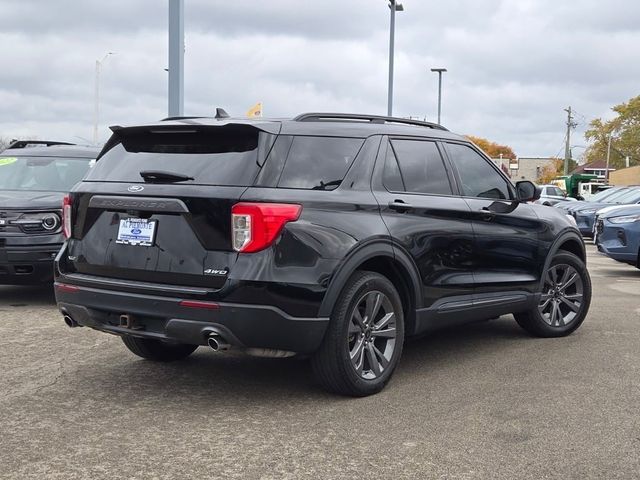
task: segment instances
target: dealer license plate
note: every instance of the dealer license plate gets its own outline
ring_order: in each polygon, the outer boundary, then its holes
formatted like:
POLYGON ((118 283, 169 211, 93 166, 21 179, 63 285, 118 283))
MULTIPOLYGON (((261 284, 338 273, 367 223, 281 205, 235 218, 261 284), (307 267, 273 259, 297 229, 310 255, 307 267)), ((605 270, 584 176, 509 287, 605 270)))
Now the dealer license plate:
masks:
POLYGON ((116 243, 125 245, 144 246, 152 246, 154 243, 157 225, 157 221, 137 218, 129 218, 127 219, 121 219, 120 221, 116 243))

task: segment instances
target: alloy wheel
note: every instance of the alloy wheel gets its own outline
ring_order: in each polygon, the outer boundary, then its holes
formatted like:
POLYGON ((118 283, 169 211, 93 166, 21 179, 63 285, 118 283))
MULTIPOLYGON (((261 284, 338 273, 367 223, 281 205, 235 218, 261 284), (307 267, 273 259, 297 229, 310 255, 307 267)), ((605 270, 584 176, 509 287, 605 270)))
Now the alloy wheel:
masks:
POLYGON ((538 308, 541 315, 545 322, 554 327, 564 327, 574 321, 580 311, 583 302, 584 288, 582 279, 576 268, 567 264, 559 264, 550 266, 545 276, 543 291, 538 308))
POLYGON ((379 291, 371 291, 366 293, 357 301, 350 318, 348 332, 348 346, 351 363, 356 373, 364 379, 370 380, 380 377, 389 366, 394 354, 396 342, 396 316, 391 302, 385 294, 379 291))

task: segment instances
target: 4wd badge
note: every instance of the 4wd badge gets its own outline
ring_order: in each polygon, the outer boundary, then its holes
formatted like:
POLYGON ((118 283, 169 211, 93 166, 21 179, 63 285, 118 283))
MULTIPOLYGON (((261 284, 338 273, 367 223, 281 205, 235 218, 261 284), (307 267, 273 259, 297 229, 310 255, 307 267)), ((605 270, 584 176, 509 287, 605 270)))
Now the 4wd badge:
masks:
POLYGON ((204 275, 222 276, 226 276, 228 274, 228 270, 226 269, 214 269, 208 268, 203 271, 204 275))

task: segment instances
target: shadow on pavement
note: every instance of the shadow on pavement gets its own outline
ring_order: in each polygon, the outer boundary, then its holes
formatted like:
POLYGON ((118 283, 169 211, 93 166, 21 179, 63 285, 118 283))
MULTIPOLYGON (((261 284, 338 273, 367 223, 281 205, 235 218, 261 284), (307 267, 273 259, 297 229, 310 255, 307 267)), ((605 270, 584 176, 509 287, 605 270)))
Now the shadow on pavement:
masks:
POLYGON ((51 306, 55 305, 55 301, 54 292, 52 284, 32 286, 8 286, 0 285, 0 306, 4 305, 17 306, 51 306))
POLYGON ((606 267, 600 267, 597 273, 602 276, 603 275, 609 277, 628 279, 640 279, 640 269, 633 267, 635 266, 620 264, 618 266, 619 268, 614 269, 610 269, 606 267))
MULTIPOLYGON (((84 385, 91 385, 90 391, 84 391, 83 395, 102 397, 107 394, 115 401, 147 401, 159 396, 165 401, 178 404, 196 401, 200 396, 219 405, 233 405, 241 398, 247 403, 261 403, 266 400, 286 397, 288 401, 303 401, 311 396, 332 402, 350 399, 324 393, 314 381, 310 361, 298 358, 280 359, 268 359, 251 357, 238 353, 217 354, 202 346, 190 357, 182 361, 171 363, 155 363, 133 357, 125 348, 114 348, 109 350, 110 359, 93 356, 91 368, 83 368, 76 371, 73 376, 84 385)), ((439 369, 448 368, 466 359, 480 358, 489 352, 493 354, 502 349, 512 349, 514 342, 532 341, 509 316, 503 319, 446 330, 406 343, 401 363, 398 368, 392 386, 384 391, 393 395, 393 389, 402 388, 411 383, 428 381, 429 375, 439 375, 439 369)))

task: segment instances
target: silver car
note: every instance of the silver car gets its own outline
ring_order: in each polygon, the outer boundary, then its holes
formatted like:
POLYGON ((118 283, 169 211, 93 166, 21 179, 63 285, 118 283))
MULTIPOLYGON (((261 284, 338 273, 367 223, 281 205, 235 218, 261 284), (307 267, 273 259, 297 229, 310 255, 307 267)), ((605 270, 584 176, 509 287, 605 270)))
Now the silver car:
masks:
POLYGON ((542 185, 538 187, 540 187, 542 191, 540 199, 535 202, 536 203, 548 206, 552 206, 558 203, 563 202, 573 202, 578 201, 571 197, 567 197, 566 193, 561 189, 554 185, 542 185))

